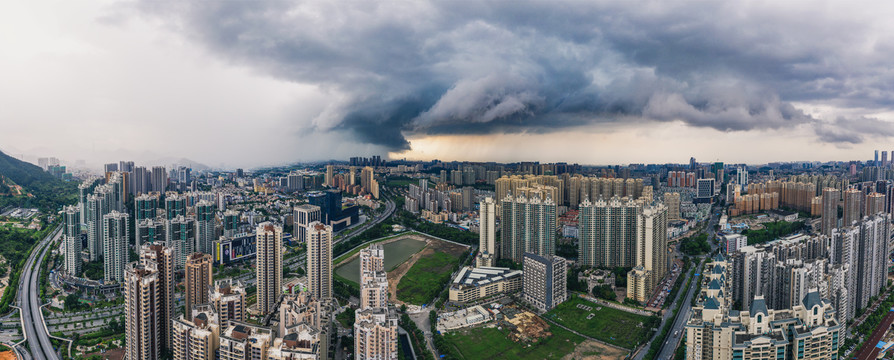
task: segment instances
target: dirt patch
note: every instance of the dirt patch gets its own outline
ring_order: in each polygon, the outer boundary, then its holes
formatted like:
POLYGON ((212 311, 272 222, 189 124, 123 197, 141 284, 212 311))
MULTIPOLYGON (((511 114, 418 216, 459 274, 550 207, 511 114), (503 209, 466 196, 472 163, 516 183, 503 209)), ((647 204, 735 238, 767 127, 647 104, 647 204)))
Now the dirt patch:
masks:
POLYGON ((1 352, 0 353, 0 360, 13 360, 17 359, 16 355, 15 355, 14 351, 10 350, 7 351, 1 352))
POLYGON ((565 355, 561 360, 618 360, 622 359, 627 355, 626 351, 602 344, 592 340, 586 340, 577 346, 572 353, 565 355))
POLYGON ((125 350, 121 348, 109 350, 104 353, 94 352, 95 353, 86 354, 84 358, 88 358, 94 355, 99 355, 102 359, 107 360, 105 359, 112 360, 124 360, 125 350))
POLYGON ((466 246, 455 244, 424 236, 418 235, 413 235, 412 238, 426 242, 426 246, 421 250, 412 256, 403 263, 387 273, 387 278, 389 286, 389 299, 391 303, 399 305, 406 304, 397 299, 397 287, 400 281, 409 270, 421 257, 430 256, 437 252, 444 252, 459 257, 468 250, 466 246))

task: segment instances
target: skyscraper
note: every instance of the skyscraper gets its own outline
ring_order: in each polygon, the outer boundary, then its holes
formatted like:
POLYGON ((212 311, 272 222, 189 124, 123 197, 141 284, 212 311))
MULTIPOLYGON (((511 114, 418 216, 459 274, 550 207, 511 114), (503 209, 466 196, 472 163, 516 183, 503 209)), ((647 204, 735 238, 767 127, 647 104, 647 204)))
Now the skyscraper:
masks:
POLYGON ((668 219, 682 219, 681 210, 681 198, 680 193, 676 192, 669 193, 664 193, 664 202, 668 209, 668 219))
MULTIPOLYGON (((158 336, 160 345, 162 349, 169 349, 171 345, 171 341, 170 322, 173 317, 174 269, 174 254, 171 248, 158 244, 146 244, 140 250, 140 264, 144 265, 146 269, 151 268, 155 273, 155 277, 157 284, 153 290, 157 293, 157 307, 155 311, 157 314, 159 322, 164 325, 159 328, 156 334, 158 336)), ((132 305, 127 302, 126 307, 132 305)), ((130 313, 124 314, 129 317, 130 313)))
POLYGON ((322 222, 321 213, 321 208, 318 206, 307 204, 302 204, 294 208, 293 213, 294 226, 293 227, 294 237, 299 244, 306 243, 309 230, 308 227, 311 222, 322 222))
POLYGON ((109 213, 109 198, 108 193, 97 189, 97 192, 87 196, 87 242, 90 261, 99 261, 103 256, 102 252, 103 248, 102 245, 103 235, 102 220, 105 215, 109 213))
POLYGON ((104 279, 105 283, 120 282, 124 281, 124 270, 129 258, 128 247, 130 243, 130 236, 131 232, 129 224, 129 219, 127 214, 113 211, 103 217, 103 227, 104 279))
POLYGON ((161 307, 159 275, 155 264, 134 262, 127 266, 125 273, 125 284, 124 289, 125 303, 125 358, 129 360, 155 360, 160 358, 162 351, 162 335, 169 326, 162 317, 163 311, 161 307))
POLYGON ((542 312, 546 311, 567 300, 567 280, 566 276, 567 266, 565 259, 554 255, 541 256, 533 253, 525 253, 523 265, 523 297, 525 301, 531 304, 542 312))
POLYGON ((557 205, 549 196, 544 201, 538 196, 527 197, 523 195, 515 197, 508 195, 502 200, 501 207, 502 242, 501 247, 502 257, 518 262, 522 262, 525 251, 544 256, 555 254, 556 215, 557 205))
POLYGON ((822 196, 821 230, 823 235, 832 236, 832 230, 838 227, 838 204, 840 196, 839 189, 829 187, 823 189, 822 196))
POLYGON ((149 170, 145 167, 139 166, 141 167, 135 167, 133 173, 132 181, 135 194, 143 194, 147 193, 151 191, 151 174, 149 170))
POLYGON ((140 249, 144 244, 159 243, 166 241, 166 226, 167 222, 162 216, 153 218, 145 219, 136 224, 136 229, 135 248, 140 249))
POLYGON ((80 220, 80 213, 78 207, 72 206, 65 206, 61 212, 64 219, 64 226, 63 239, 65 258, 64 268, 69 275, 74 276, 80 276, 82 262, 81 257, 82 245, 81 241, 80 220))
POLYGON ((208 303, 212 280, 212 260, 210 255, 196 252, 188 256, 185 266, 185 315, 191 312, 194 305, 208 303))
POLYGON ((382 245, 378 244, 373 244, 365 249, 361 250, 359 254, 360 262, 360 309, 383 307, 387 307, 388 290, 388 286, 386 274, 384 268, 384 249, 382 245))
POLYGON ((229 237, 234 237, 239 231, 239 225, 241 221, 241 215, 238 211, 234 210, 225 210, 223 217, 223 232, 224 236, 229 237))
POLYGON ((215 239, 215 206, 212 202, 205 200, 200 200, 196 205, 196 240, 195 251, 207 254, 212 254, 212 243, 215 239))
POLYGON ((495 258, 496 255, 495 250, 496 233, 495 229, 496 221, 495 223, 496 204, 492 197, 487 197, 480 203, 479 218, 479 254, 476 260, 476 267, 490 267, 494 266, 495 258))
POLYGON ((360 251, 360 283, 361 297, 360 308, 355 311, 354 333, 355 337, 355 359, 395 359, 397 355, 397 313, 393 307, 387 305, 388 283, 384 267, 384 247, 378 244, 374 244, 360 251))
MULTIPOLYGON (((282 228, 266 221, 258 226, 256 232, 256 270, 257 302, 260 313, 265 314, 271 313, 275 311, 275 305, 281 293, 282 281, 283 256, 282 251, 282 228)), ((308 258, 310 258, 310 251, 308 251, 308 258)))
POLYGON ((314 222, 309 224, 308 228, 307 251, 307 266, 308 290, 312 296, 318 299, 328 299, 332 297, 332 228, 319 222, 314 222))

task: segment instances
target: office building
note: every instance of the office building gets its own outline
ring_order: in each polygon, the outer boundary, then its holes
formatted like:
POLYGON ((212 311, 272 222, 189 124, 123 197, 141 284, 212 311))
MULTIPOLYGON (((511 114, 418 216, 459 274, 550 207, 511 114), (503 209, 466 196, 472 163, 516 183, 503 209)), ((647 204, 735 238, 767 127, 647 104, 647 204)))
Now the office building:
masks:
POLYGON ((173 319, 174 291, 174 255, 171 248, 158 244, 145 244, 140 250, 140 263, 153 270, 156 274, 155 276, 158 283, 156 287, 157 297, 157 310, 160 322, 167 325, 159 329, 158 335, 161 346, 164 350, 170 348, 171 340, 171 334, 169 328, 170 321, 173 319))
POLYGON ((833 229, 838 228, 838 204, 840 197, 840 193, 838 189, 828 187, 823 189, 822 194, 822 204, 821 227, 822 235, 831 236, 833 229))
POLYGON ((195 205, 196 213, 196 243, 194 247, 195 251, 206 254, 212 254, 212 242, 216 239, 215 220, 215 206, 212 202, 205 200, 201 200, 195 205))
POLYGON ((332 228, 319 222, 313 222, 308 225, 307 254, 307 267, 308 291, 317 299, 328 299, 332 297, 332 228))
POLYGON ((293 231, 294 232, 293 236, 297 243, 302 244, 306 243, 309 231, 308 227, 311 222, 322 222, 321 212, 321 208, 318 206, 308 204, 304 204, 295 207, 293 210, 293 218, 294 222, 293 231))
POLYGON ((172 352, 174 360, 216 360, 220 338, 220 329, 221 323, 215 310, 210 304, 203 304, 188 308, 185 314, 172 321, 172 352))
POLYGON ((177 269, 183 269, 185 264, 186 257, 190 254, 196 251, 195 247, 196 231, 196 223, 194 218, 180 215, 169 219, 166 221, 165 237, 167 246, 171 247, 174 252, 175 265, 177 269))
POLYGON ((534 253, 525 253, 523 265, 523 299, 542 312, 546 312, 567 299, 567 266, 564 258, 553 255, 542 256, 534 253))
POLYGON ((557 221, 557 205, 549 196, 544 200, 537 195, 529 197, 521 194, 517 196, 508 195, 501 201, 501 220, 502 232, 501 249, 502 257, 521 263, 525 252, 529 252, 543 256, 555 254, 556 231, 557 221))
POLYGON ((80 212, 77 206, 65 206, 60 213, 62 215, 64 223, 63 235, 64 257, 64 268, 67 273, 72 276, 79 276, 81 271, 82 264, 81 253, 82 249, 80 223, 80 212))
POLYGON ((266 221, 258 226, 256 232, 256 245, 257 249, 256 264, 256 272, 257 302, 260 313, 264 314, 268 314, 275 311, 275 305, 282 291, 282 270, 283 266, 282 239, 282 228, 266 221))
POLYGON ((159 359, 162 353, 162 335, 170 325, 165 321, 161 304, 159 275, 155 264, 135 262, 128 265, 125 271, 124 301, 125 323, 125 358, 129 360, 154 360, 159 359))
POLYGON ((495 264, 496 249, 495 245, 496 241, 496 204, 492 197, 487 197, 480 203, 479 218, 479 253, 476 259, 476 266, 481 267, 491 267, 495 264))
POLYGON ((715 185, 715 179, 697 179, 697 189, 695 202, 704 203, 709 203, 713 200, 715 185))
POLYGON ((246 295, 244 287, 240 282, 229 279, 215 280, 212 290, 209 295, 209 303, 213 305, 218 315, 221 324, 228 324, 231 320, 240 321, 245 321, 246 299, 246 295))
POLYGON ((196 252, 189 255, 186 260, 185 267, 185 313, 189 313, 194 305, 208 303, 212 280, 212 261, 210 255, 196 252))
POLYGON ((125 266, 129 259, 129 253, 128 249, 130 242, 130 222, 127 214, 113 211, 103 217, 103 248, 104 257, 103 261, 104 273, 104 280, 106 283, 121 282, 124 280, 124 272, 125 266))

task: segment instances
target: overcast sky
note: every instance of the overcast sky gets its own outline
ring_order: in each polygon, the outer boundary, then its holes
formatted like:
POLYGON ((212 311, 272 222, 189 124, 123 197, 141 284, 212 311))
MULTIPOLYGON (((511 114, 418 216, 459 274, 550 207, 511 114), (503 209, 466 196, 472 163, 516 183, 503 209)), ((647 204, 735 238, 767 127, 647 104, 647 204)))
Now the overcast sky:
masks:
POLYGON ((489 161, 563 161, 590 164, 687 162, 691 155, 702 161, 763 163, 769 161, 870 159, 874 149, 894 150, 894 66, 894 23, 889 18, 894 2, 614 1, 491 1, 400 2, 344 1, 206 1, 0 2, 0 149, 12 153, 100 163, 127 159, 144 162, 186 158, 212 166, 255 166, 378 154, 396 158, 489 161))

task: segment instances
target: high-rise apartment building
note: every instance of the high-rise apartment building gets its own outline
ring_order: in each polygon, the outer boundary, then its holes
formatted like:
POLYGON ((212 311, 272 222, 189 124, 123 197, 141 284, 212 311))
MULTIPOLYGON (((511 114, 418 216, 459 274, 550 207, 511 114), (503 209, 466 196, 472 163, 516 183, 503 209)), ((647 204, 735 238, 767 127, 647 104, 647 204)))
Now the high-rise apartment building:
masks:
POLYGON ((479 253, 476 259, 476 266, 481 267, 490 267, 494 266, 496 254, 495 250, 496 234, 496 220, 496 203, 491 197, 487 197, 480 203, 479 218, 479 253))
POLYGON ((355 315, 354 333, 355 339, 355 359, 394 359, 397 355, 397 314, 395 309, 387 305, 388 284, 386 274, 384 270, 384 246, 377 244, 373 244, 360 252, 360 277, 361 297, 360 308, 356 310, 355 315))
MULTIPOLYGON (((261 314, 268 314, 275 311, 275 305, 282 291, 282 270, 283 266, 282 239, 282 228, 266 221, 258 226, 256 232, 256 269, 257 303, 261 314)), ((308 251, 308 259, 310 256, 310 251, 308 251)))
POLYGON ((164 193, 167 189, 169 181, 166 168, 162 166, 156 166, 152 168, 151 175, 151 187, 152 191, 160 193, 164 193))
POLYGON ((195 205, 196 213, 196 243, 194 247, 195 251, 207 254, 211 254, 213 250, 212 243, 216 238, 215 233, 215 206, 212 202, 205 200, 201 200, 195 205))
POLYGON ((382 245, 378 244, 373 244, 365 249, 361 250, 359 254, 360 262, 360 296, 360 309, 384 307, 387 307, 388 291, 388 284, 385 270, 384 269, 384 249, 382 245))
POLYGON ((157 306, 158 318, 161 323, 165 325, 160 328, 158 332, 159 341, 163 349, 169 349, 171 343, 170 322, 173 318, 174 292, 174 255, 171 248, 158 244, 145 244, 140 250, 140 263, 153 270, 158 284, 154 287, 157 294, 157 306))
POLYGON ((864 205, 864 209, 863 213, 865 217, 866 216, 874 215, 879 213, 886 212, 886 196, 883 194, 877 192, 873 192, 865 196, 864 205))
POLYGON ((293 229, 293 236, 299 244, 303 244, 307 242, 307 238, 309 231, 309 224, 313 222, 323 222, 322 217, 321 208, 318 206, 307 204, 303 204, 293 208, 293 218, 294 224, 293 229))
POLYGON ((80 223, 80 212, 77 206, 65 206, 61 212, 64 222, 63 240, 64 248, 64 268, 67 273, 72 276, 80 276, 82 263, 81 254, 82 249, 80 223))
POLYGON ((128 265, 125 271, 124 293, 125 329, 125 358, 129 360, 154 360, 159 359, 162 353, 162 334, 170 325, 164 321, 161 307, 159 274, 154 263, 144 263, 135 262, 128 265))
POLYGON ((650 298, 656 286, 665 276, 668 270, 667 227, 668 222, 667 209, 661 204, 645 206, 638 220, 637 228, 636 259, 635 266, 628 275, 628 287, 627 296, 637 301, 644 302, 650 298))
POLYGON ((326 165, 325 184, 326 186, 333 187, 334 181, 334 165, 326 165))
POLYGON ((523 265, 523 299, 542 312, 546 311, 567 300, 567 264, 564 258, 553 255, 542 256, 532 253, 525 253, 523 265))
POLYGON ((141 248, 143 244, 160 243, 166 241, 166 226, 167 222, 162 216, 146 219, 136 224, 136 229, 135 248, 137 249, 141 248))
POLYGON ((268 351, 272 345, 275 337, 275 332, 269 327, 258 326, 250 323, 238 321, 231 321, 228 326, 222 333, 220 337, 219 356, 219 360, 244 360, 269 359, 268 355, 268 351))
POLYGON ((669 193, 664 193, 664 202, 668 209, 668 219, 682 219, 681 210, 681 197, 680 193, 676 192, 669 193))
POLYGON ((328 299, 332 297, 332 228, 319 222, 313 222, 308 225, 307 254, 307 267, 308 291, 317 299, 328 299))
POLYGON ((548 196, 544 201, 538 196, 527 197, 523 195, 505 197, 501 203, 501 223, 502 229, 501 252, 503 258, 511 259, 516 262, 522 262, 525 252, 529 252, 543 256, 555 254, 555 250, 557 218, 557 204, 548 196))
POLYGON ((379 197, 379 187, 378 183, 375 179, 374 167, 364 167, 361 171, 361 187, 368 193, 378 200, 379 197))
POLYGON ((241 321, 245 321, 246 299, 246 294, 243 285, 237 281, 230 279, 224 279, 220 280, 216 280, 209 296, 209 301, 214 307, 218 315, 221 324, 228 324, 230 320, 241 321))
POLYGON ((187 257, 185 265, 185 314, 189 314, 192 310, 194 305, 208 303, 212 280, 212 260, 210 255, 196 252, 187 257))
POLYGON ((176 269, 183 269, 188 255, 197 251, 194 247, 196 236, 196 223, 194 218, 181 215, 167 219, 165 233, 166 245, 172 248, 174 252, 175 263, 176 269))
POLYGON ((834 229, 838 227, 838 204, 840 196, 840 193, 838 189, 828 187, 823 189, 822 198, 821 231, 823 235, 831 236, 834 229))
POLYGON ((579 260, 582 265, 598 267, 634 267, 636 263, 636 249, 639 229, 638 225, 643 208, 637 202, 616 197, 606 200, 600 198, 592 204, 588 199, 581 204, 579 210, 579 260))
POLYGON ((172 352, 174 360, 216 360, 219 347, 221 322, 213 306, 209 304, 202 304, 192 308, 172 321, 172 352))
POLYGON ((187 216, 187 198, 184 196, 175 192, 167 192, 165 199, 165 215, 167 219, 171 219, 180 216, 187 216))
POLYGON ((861 219, 862 209, 863 211, 862 202, 864 196, 862 192, 859 190, 852 188, 845 191, 844 193, 842 226, 850 226, 861 219))
POLYGON ((134 168, 133 172, 132 183, 133 190, 135 195, 144 194, 152 191, 151 184, 151 174, 149 170, 145 167, 140 166, 134 168))
POLYGON ((106 283, 121 282, 124 280, 124 269, 129 257, 128 247, 130 243, 130 222, 127 214, 116 211, 112 211, 104 216, 102 226, 103 226, 104 280, 106 283))

